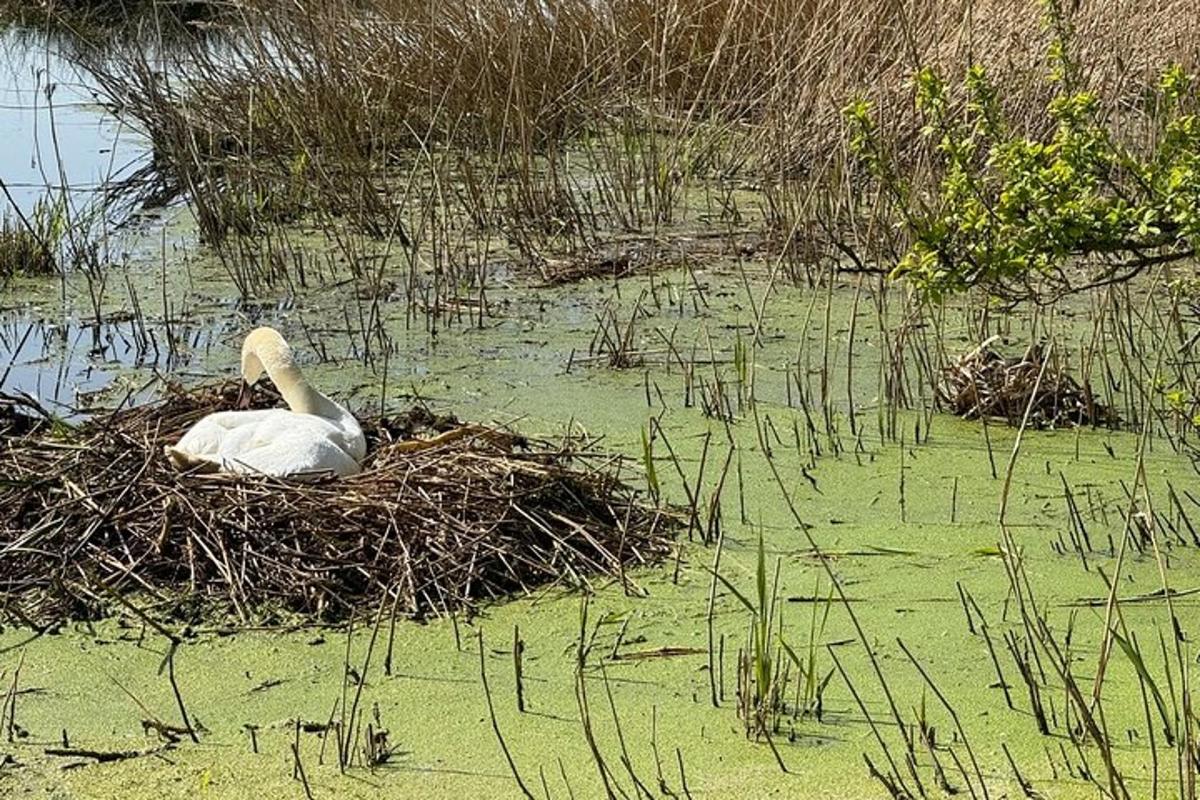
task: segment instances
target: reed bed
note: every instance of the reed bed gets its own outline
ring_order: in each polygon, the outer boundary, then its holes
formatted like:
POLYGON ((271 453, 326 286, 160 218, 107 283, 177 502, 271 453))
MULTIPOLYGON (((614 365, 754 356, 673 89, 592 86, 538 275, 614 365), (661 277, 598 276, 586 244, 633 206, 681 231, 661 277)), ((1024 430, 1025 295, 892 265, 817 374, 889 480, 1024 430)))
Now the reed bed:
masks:
POLYGON ((238 7, 239 3, 225 0, 0 0, 0 24, 13 24, 32 27, 50 25, 66 26, 78 30, 84 29, 93 36, 120 32, 135 22, 150 22, 180 24, 197 24, 214 22, 238 7))
MULTIPOLYGON (((64 431, 60 424, 0 424, 0 595, 9 618, 43 624, 61 618, 95 618, 110 610, 115 593, 140 593, 170 608, 184 602, 249 618, 262 611, 285 611, 341 619, 357 607, 386 602, 411 617, 445 613, 549 583, 584 584, 590 576, 624 576, 625 566, 650 563, 668 553, 675 524, 670 514, 641 504, 637 493, 620 481, 620 460, 585 451, 575 440, 554 444, 430 415, 421 410, 365 421, 370 448, 363 473, 347 479, 290 480, 176 472, 161 451, 204 413, 236 406, 236 389, 228 385, 188 391, 175 389, 160 402, 98 418, 64 431)), ((0 403, 0 420, 29 412, 0 403)))
MULTIPOLYGON (((810 0, 557 0, 545 3, 476 0, 463 4, 381 0, 302 3, 256 0, 232 5, 215 46, 211 36, 153 55, 141 46, 79 45, 79 54, 117 113, 152 142, 153 161, 126 190, 161 202, 185 194, 209 243, 306 220, 342 225, 398 246, 415 296, 426 273, 446 276, 433 292, 481 279, 478 265, 498 257, 538 267, 563 255, 598 261, 614 237, 631 232, 661 234, 664 228, 735 228, 752 213, 754 232, 778 239, 790 274, 812 275, 818 262, 844 264, 847 244, 886 272, 904 249, 886 209, 847 154, 842 109, 853 97, 867 96, 879 110, 880 134, 919 189, 936 187, 935 155, 913 103, 912 75, 928 64, 956 77, 973 64, 985 65, 1010 125, 1036 136, 1053 127, 1044 110, 1055 89, 1045 78, 1044 54, 1052 38, 1037 4, 1021 0, 956 3, 810 0)), ((1095 91, 1131 143, 1152 137, 1157 111, 1148 99, 1164 64, 1200 65, 1200 25, 1187 2, 1096 4, 1074 4, 1071 19, 1076 60, 1088 65, 1083 87, 1095 91)))
MULTIPOLYGON (((739 133, 750 133, 758 149, 794 150, 797 156, 828 158, 843 145, 840 110, 849 98, 866 92, 908 129, 902 138, 915 142, 921 122, 911 103, 913 69, 930 64, 957 75, 974 63, 988 66, 1010 118, 1045 126, 1044 108, 1054 89, 1046 83, 1044 53, 1052 38, 1036 2, 1005 0, 966 3, 808 0, 635 0, 558 0, 549 4, 478 0, 463 4, 385 0, 297 3, 258 0, 231 4, 220 48, 208 45, 181 54, 191 65, 183 80, 137 70, 120 71, 146 57, 143 47, 96 66, 124 112, 157 135, 166 131, 154 121, 185 116, 188 130, 206 133, 222 157, 304 152, 396 156, 433 143, 485 147, 493 151, 545 152, 611 120, 623 125, 637 115, 637 131, 699 132, 706 122, 717 124, 707 154, 735 146, 739 133)), ((1078 62, 1089 64, 1085 83, 1118 108, 1137 109, 1170 60, 1192 69, 1200 62, 1200 25, 1187 2, 1078 4, 1070 11, 1078 62)))

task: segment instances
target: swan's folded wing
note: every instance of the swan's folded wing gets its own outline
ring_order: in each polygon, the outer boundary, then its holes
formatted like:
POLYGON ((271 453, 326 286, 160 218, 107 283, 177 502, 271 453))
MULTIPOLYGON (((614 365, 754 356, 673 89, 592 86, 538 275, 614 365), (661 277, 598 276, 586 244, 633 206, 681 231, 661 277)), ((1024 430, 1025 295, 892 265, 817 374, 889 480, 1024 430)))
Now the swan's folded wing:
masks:
POLYGON ((224 427, 214 422, 214 414, 202 419, 186 432, 173 449, 180 453, 198 457, 214 457, 218 455, 223 440, 227 431, 224 427))
POLYGON ((193 460, 210 461, 227 471, 281 476, 331 472, 340 476, 355 474, 360 471, 358 460, 342 446, 344 437, 340 428, 328 420, 314 415, 298 414, 282 409, 259 411, 218 412, 202 419, 193 426, 173 449, 178 457, 168 455, 177 463, 193 460))
POLYGON ((360 470, 359 463, 335 444, 326 439, 314 438, 309 431, 299 430, 269 441, 263 440, 220 456, 225 468, 238 472, 262 474, 276 476, 295 476, 307 474, 332 473, 341 476, 357 474, 360 470))
POLYGON ((258 411, 228 411, 213 413, 201 419, 190 428, 173 448, 178 451, 196 456, 218 456, 224 450, 230 447, 231 440, 244 441, 244 437, 248 434, 264 428, 279 414, 280 410, 262 410, 258 411))

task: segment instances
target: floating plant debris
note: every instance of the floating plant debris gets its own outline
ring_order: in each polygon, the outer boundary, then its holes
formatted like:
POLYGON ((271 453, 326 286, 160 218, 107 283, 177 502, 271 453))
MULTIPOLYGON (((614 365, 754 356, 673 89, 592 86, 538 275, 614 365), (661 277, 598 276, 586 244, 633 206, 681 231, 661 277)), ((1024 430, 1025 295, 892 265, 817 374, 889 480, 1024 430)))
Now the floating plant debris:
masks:
POLYGON ((1119 421, 1115 411, 1097 400, 1088 387, 1082 386, 1066 372, 1062 363, 1035 343, 1018 357, 1006 357, 992 348, 997 337, 992 337, 944 369, 938 391, 940 400, 950 411, 965 419, 998 418, 1019 426, 1029 406, 1029 425, 1039 428, 1106 424, 1119 421))

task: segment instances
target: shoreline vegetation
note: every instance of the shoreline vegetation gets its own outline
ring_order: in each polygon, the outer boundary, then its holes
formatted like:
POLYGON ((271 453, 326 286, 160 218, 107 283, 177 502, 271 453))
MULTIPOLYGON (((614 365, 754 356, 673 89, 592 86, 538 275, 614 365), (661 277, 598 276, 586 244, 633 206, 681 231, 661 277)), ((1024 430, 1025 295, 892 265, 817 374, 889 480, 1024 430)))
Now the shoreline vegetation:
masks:
MULTIPOLYGON (((322 796, 371 790, 532 797, 826 796, 839 779, 877 798, 1105 797, 1195 799, 1200 737, 1192 680, 1199 501, 1190 486, 1200 466, 1200 209, 1200 21, 1191 2, 1135 3, 891 0, 414 0, 68 3, 0 3, 0 16, 59 48, 89 79, 98 108, 144 137, 145 161, 82 209, 50 190, 33 217, 4 218, 0 283, 16 296, 45 274, 82 299, 94 358, 117 315, 131 326, 142 395, 189 352, 177 274, 165 242, 143 285, 108 236, 182 208, 197 249, 235 303, 218 318, 226 332, 273 312, 370 412, 381 469, 359 482, 302 487, 216 479, 200 495, 152 459, 179 420, 234 398, 196 394, 94 418, 75 428, 4 381, 31 362, 25 340, 52 341, 47 324, 20 320, 0 336, 0 459, 9 466, 0 556, 22 566, 1 595, 0 728, 20 767, 0 756, 0 784, 64 786, 59 758, 88 765, 69 790, 88 797, 143 784, 173 794, 238 786, 322 796), (386 406, 431 388, 438 406, 504 412, 504 439, 408 457, 386 406), (97 682, 64 652, 73 644, 133 664, 148 641, 158 666, 61 725, 62 699, 97 682), (518 453, 523 426, 550 422, 595 434, 578 465, 548 445, 518 453), (438 536, 470 538, 476 551, 444 575, 431 555, 406 586, 393 572, 438 536), (67 663, 69 691, 33 692, 27 661, 67 663), (95 721, 131 697, 148 743, 95 721), (188 558, 195 602, 218 597, 230 614, 200 613, 170 594, 188 558), (246 705, 228 702, 222 658, 244 659, 246 705), (294 516, 274 523, 253 504, 279 489, 294 516), (262 586, 286 607, 288 623, 256 618, 262 586), (400 359, 429 371, 421 386, 394 386, 400 359), (287 761, 278 775, 259 766, 260 748, 287 761), (371 550, 373 528, 387 529, 389 549, 371 550)), ((221 368, 234 357, 219 342, 196 363, 221 368)))

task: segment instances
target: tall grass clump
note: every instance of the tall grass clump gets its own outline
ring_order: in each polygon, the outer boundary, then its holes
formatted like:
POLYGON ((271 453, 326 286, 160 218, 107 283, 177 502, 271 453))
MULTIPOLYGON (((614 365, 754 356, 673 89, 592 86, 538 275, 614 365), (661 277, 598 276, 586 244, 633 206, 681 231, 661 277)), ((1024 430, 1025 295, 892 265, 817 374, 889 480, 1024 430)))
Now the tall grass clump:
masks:
POLYGON ((25 227, 15 222, 10 215, 5 215, 0 226, 0 278, 8 278, 19 275, 35 275, 52 274, 55 270, 55 262, 53 257, 39 239, 25 227))
POLYGON ((724 585, 750 615, 745 648, 738 653, 737 674, 737 709, 748 737, 767 741, 785 772, 785 767, 773 742, 773 736, 781 732, 784 721, 790 717, 792 721, 811 715, 819 720, 822 714, 823 694, 832 672, 822 678, 818 671, 816 655, 828 616, 831 596, 823 599, 814 593, 807 651, 798 652, 785 637, 779 590, 780 562, 771 571, 768 566, 765 546, 760 529, 756 552, 753 590, 745 593, 718 571, 713 571, 714 579, 724 585))
MULTIPOLYGON (((182 53, 165 69, 140 46, 94 62, 101 83, 115 106, 151 138, 157 170, 192 197, 204 234, 216 241, 239 227, 233 220, 266 213, 254 203, 348 219, 378 236, 432 225, 434 218, 499 232, 535 249, 548 243, 529 231, 550 230, 556 246, 587 247, 589 237, 611 230, 653 230, 680 220, 689 187, 753 178, 775 192, 771 204, 786 232, 820 211, 811 186, 818 179, 848 201, 825 211, 834 227, 848 222, 843 212, 874 205, 846 171, 841 109, 847 97, 864 93, 878 109, 882 131, 906 168, 919 175, 931 152, 919 133, 925 122, 911 102, 911 75, 922 65, 957 71, 984 64, 1006 115, 1019 130, 1044 130, 1042 111, 1054 90, 1045 83, 1040 54, 1054 37, 1027 2, 1002 0, 958 6, 927 0, 899 4, 877 0, 679 0, 423 3, 402 0, 296 3, 265 1, 239 6, 218 47, 208 42, 182 53), (1011 41, 1032 43, 1014 51, 1011 41)), ((1186 3, 1163 3, 1153 9, 1082 7, 1071 16, 1089 86, 1129 120, 1148 111, 1146 93, 1166 60, 1195 67, 1200 36, 1186 3)))
POLYGON ((32 215, 27 216, 21 213, 6 212, 0 222, 0 279, 7 279, 16 276, 42 276, 56 274, 59 270, 59 255, 66 232, 66 221, 65 208, 62 204, 44 200, 36 202, 32 215))

